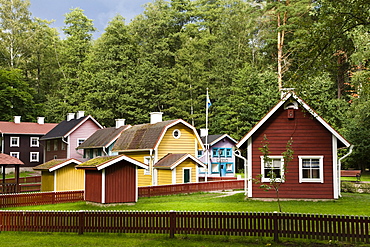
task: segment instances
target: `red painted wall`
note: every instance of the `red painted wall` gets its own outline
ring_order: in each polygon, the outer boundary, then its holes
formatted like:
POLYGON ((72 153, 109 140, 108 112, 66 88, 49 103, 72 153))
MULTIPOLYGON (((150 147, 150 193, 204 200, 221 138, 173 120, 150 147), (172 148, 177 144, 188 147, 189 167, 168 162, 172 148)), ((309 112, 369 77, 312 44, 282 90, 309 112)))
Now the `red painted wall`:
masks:
MULTIPOLYGON (((252 137, 253 146, 252 149, 252 177, 255 178, 261 173, 261 158, 262 154, 260 150, 264 135, 268 137, 270 155, 276 155, 281 156, 281 153, 285 151, 287 142, 292 136, 293 140, 294 159, 288 165, 286 176, 286 182, 282 184, 280 190, 280 198, 304 198, 331 199, 334 197, 333 186, 333 172, 332 149, 332 134, 306 111, 300 108, 294 111, 295 115, 295 119, 288 119, 287 112, 282 107, 273 114, 267 121, 252 137), (319 183, 307 182, 299 183, 299 155, 323 155, 324 177, 324 183, 319 183)), ((261 185, 253 183, 253 190, 252 197, 259 198, 263 198, 276 197, 275 190, 265 191, 258 187, 261 185)))
POLYGON ((106 169, 106 203, 117 203, 136 202, 136 192, 137 194, 136 185, 136 166, 131 164, 126 161, 122 161, 107 168, 106 169))
POLYGON ((85 200, 88 201, 102 203, 102 175, 101 171, 89 170, 85 170, 85 200))

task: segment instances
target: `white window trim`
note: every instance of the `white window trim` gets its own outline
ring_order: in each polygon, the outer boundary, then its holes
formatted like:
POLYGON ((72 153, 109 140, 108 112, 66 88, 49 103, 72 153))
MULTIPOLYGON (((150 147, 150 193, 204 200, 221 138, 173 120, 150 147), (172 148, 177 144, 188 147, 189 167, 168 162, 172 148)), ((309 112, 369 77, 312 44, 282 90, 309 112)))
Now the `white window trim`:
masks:
POLYGON ((30 137, 30 147, 39 147, 39 137, 30 137), (34 139, 35 140, 37 141, 37 144, 35 145, 32 144, 34 139))
POLYGON ((10 147, 19 147, 20 145, 20 138, 18 137, 10 137, 10 147), (13 144, 12 141, 14 139, 18 140, 17 141, 17 144, 13 144))
POLYGON ((86 139, 87 138, 77 138, 77 144, 76 142, 77 147, 83 143, 86 139), (81 143, 81 141, 82 141, 82 142, 81 143))
POLYGON ((10 154, 9 155, 13 157, 15 157, 19 159, 20 155, 20 152, 10 152, 10 154), (17 156, 14 156, 15 155, 17 156))
MULTIPOLYGON (((261 182, 271 182, 271 179, 269 178, 265 178, 264 165, 264 156, 260 156, 261 160, 261 182)), ((283 164, 284 166, 284 160, 283 156, 268 156, 268 158, 275 159, 280 159, 281 161, 281 176, 283 179, 284 175, 284 169, 283 164)), ((276 182, 285 182, 278 178, 277 177, 276 182)))
POLYGON ((324 183, 323 160, 324 156, 298 156, 299 160, 299 183, 307 182, 324 183), (319 159, 319 168, 320 178, 318 179, 313 179, 303 178, 303 167, 302 169, 303 163, 303 159, 319 159))
POLYGON ((175 139, 179 139, 181 136, 181 131, 178 129, 174 129, 176 130, 173 130, 172 134, 175 139), (178 134, 178 135, 176 138, 175 133, 176 131, 178 134))
POLYGON ((39 152, 30 152, 30 162, 39 162, 39 152), (37 158, 36 159, 32 159, 33 154, 36 154, 37 156, 37 158))
POLYGON ((146 156, 144 157, 144 161, 143 163, 147 165, 148 165, 148 169, 144 169, 144 175, 151 175, 151 171, 150 166, 151 157, 150 156, 146 156))

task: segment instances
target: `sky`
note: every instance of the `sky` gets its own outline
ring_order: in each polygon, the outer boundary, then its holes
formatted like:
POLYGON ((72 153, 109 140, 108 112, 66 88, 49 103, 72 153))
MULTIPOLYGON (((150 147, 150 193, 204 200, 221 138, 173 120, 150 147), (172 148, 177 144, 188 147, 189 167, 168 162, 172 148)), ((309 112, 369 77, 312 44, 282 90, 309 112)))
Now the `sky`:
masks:
POLYGON ((33 17, 37 17, 46 20, 56 20, 51 26, 57 28, 61 34, 61 29, 64 25, 65 14, 70 12, 70 9, 76 8, 78 7, 82 9, 87 18, 92 19, 95 27, 99 30, 94 34, 94 38, 99 37, 103 32, 109 21, 117 14, 122 15, 128 24, 135 16, 143 13, 145 4, 152 1, 150 0, 30 0, 31 4, 29 10, 32 14, 33 17))

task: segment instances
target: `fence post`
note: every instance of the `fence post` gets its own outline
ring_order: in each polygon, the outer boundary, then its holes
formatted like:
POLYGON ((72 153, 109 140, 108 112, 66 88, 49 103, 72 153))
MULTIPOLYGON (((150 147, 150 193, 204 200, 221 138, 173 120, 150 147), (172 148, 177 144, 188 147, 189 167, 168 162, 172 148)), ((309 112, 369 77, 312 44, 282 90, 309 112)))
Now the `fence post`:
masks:
POLYGON ((78 215, 79 217, 79 225, 78 234, 81 235, 84 233, 85 221, 85 212, 82 210, 80 210, 78 215))
POLYGON ((172 210, 170 210, 170 215, 169 213, 170 217, 170 238, 174 238, 175 233, 176 229, 176 212, 172 210))
POLYGON ((273 226, 274 230, 273 228, 274 236, 274 242, 279 242, 279 222, 278 215, 279 213, 275 211, 274 213, 273 211, 273 226))

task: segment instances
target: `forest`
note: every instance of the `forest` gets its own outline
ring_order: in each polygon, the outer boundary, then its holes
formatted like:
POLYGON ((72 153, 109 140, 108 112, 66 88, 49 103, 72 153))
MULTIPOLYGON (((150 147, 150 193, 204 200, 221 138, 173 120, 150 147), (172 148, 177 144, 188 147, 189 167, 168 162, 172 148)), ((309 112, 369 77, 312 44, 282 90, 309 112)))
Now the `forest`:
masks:
POLYGON ((165 120, 181 118, 198 128, 205 128, 207 88, 212 105, 209 109, 209 134, 226 133, 239 141, 279 100, 283 88, 291 88, 322 117, 354 145, 354 151, 345 161, 346 166, 365 169, 370 167, 368 156, 370 152, 370 70, 370 4, 368 0, 171 0, 155 0, 147 4, 143 12, 128 23, 123 16, 117 15, 110 21, 101 36, 94 39, 93 35, 96 30, 91 19, 79 7, 66 12, 62 33, 51 27, 51 21, 33 17, 29 9, 30 0, 0 0, 0 121, 11 121, 15 115, 22 116, 22 121, 36 122, 36 116, 45 116, 47 122, 59 122, 65 119, 67 113, 81 110, 91 115, 106 127, 114 126, 114 119, 125 118, 127 124, 136 124, 149 122, 149 112, 161 111, 165 120))

